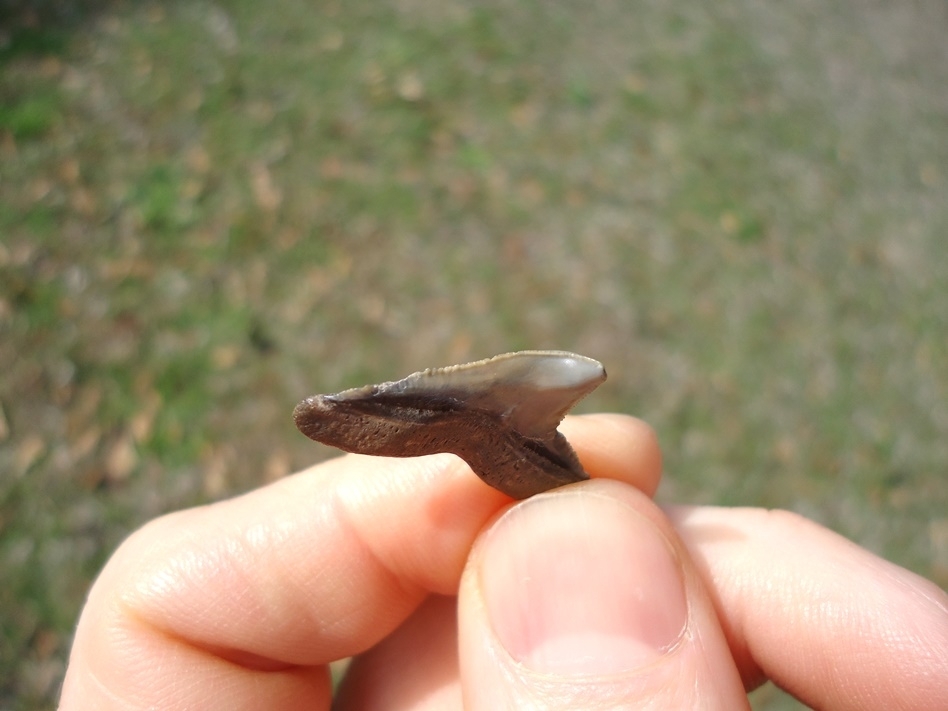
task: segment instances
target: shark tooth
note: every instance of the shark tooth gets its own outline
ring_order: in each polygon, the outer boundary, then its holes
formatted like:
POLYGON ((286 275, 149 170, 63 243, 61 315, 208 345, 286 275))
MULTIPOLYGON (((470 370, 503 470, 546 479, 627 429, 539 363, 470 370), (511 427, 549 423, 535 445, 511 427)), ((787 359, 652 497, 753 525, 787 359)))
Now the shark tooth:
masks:
POLYGON ((345 451, 389 457, 411 457, 448 451, 461 457, 484 482, 514 498, 525 498, 549 489, 588 478, 571 446, 556 428, 569 409, 606 379, 605 369, 597 360, 564 351, 519 351, 465 364, 419 371, 400 380, 345 390, 337 394, 313 395, 300 402, 294 410, 295 425, 307 437, 345 451))

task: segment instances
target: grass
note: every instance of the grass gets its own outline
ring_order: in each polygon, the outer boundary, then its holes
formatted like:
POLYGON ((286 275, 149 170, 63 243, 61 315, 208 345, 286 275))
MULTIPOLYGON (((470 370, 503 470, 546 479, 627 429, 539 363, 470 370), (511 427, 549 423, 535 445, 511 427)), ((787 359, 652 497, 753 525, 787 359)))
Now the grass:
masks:
MULTIPOLYGON (((36 17, 6 34, 0 55, 0 523, 0 610, 0 709, 52 709, 75 619, 89 582, 124 535, 161 512, 241 492, 323 456, 294 431, 288 415, 302 395, 397 377, 420 368, 522 348, 566 347, 604 360, 611 378, 583 407, 637 413, 657 427, 667 457, 662 500, 791 508, 942 584, 948 584, 944 473, 948 464, 948 299, 947 107, 944 97, 948 66, 933 1, 905 7, 800 7, 752 2, 578 6, 498 0, 484 4, 281 2, 264 10, 245 0, 219 3, 118 3, 87 11, 86 22, 64 25, 36 17)), ((755 695, 755 709, 794 707, 766 687, 755 695)))

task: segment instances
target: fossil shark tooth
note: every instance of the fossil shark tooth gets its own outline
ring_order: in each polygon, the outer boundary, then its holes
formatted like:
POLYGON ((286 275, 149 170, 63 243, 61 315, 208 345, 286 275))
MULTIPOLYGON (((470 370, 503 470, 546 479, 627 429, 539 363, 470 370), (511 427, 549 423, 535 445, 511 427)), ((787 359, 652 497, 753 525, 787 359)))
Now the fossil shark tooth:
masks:
POLYGON ((596 360, 564 351, 520 351, 465 364, 419 371, 401 380, 346 390, 336 394, 310 396, 298 404, 293 413, 297 428, 309 438, 349 452, 394 457, 409 457, 449 451, 463 458, 483 481, 514 498, 524 498, 552 488, 588 478, 571 446, 556 428, 568 410, 607 378, 604 367, 596 360))

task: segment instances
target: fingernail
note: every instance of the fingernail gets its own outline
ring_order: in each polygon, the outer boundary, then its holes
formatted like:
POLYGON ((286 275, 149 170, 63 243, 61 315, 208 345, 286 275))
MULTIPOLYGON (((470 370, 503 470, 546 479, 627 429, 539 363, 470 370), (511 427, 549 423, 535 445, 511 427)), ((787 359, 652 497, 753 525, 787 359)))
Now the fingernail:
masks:
POLYGON ((673 647, 681 636, 686 623, 687 606, 682 575, 672 547, 654 524, 622 501, 582 490, 537 496, 512 508, 496 522, 484 541, 478 573, 493 631, 513 659, 538 672, 571 675, 612 674, 634 670, 650 663, 673 647))

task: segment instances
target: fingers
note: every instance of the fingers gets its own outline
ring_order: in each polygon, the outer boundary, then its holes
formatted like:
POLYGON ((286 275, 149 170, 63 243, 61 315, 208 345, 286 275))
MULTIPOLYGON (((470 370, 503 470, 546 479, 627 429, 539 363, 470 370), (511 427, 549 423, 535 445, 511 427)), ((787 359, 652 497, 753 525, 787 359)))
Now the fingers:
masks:
POLYGON ((614 479, 631 484, 650 496, 654 495, 660 482, 662 467, 661 451, 654 431, 646 422, 625 415, 605 413, 601 414, 567 417, 559 428, 576 449, 585 468, 593 477, 614 479))
POLYGON ((297 707, 329 706, 329 682, 302 692, 288 675, 360 652, 388 634, 431 592, 454 591, 467 550, 480 526, 507 499, 483 485, 453 456, 443 455, 414 460, 388 460, 346 456, 237 499, 157 519, 124 543, 93 588, 77 632, 63 699, 82 699, 79 708, 99 708, 85 696, 71 696, 71 679, 98 678, 105 695, 119 699, 115 707, 138 707, 161 701, 161 707, 240 708, 223 703, 202 680, 211 675, 237 698, 252 698, 260 709, 295 690, 297 707), (175 680, 188 703, 152 696, 157 676, 175 680))
POLYGON ((379 709, 423 711, 443 711, 462 708, 461 686, 458 673, 457 626, 456 597, 430 596, 400 628, 368 652, 355 658, 349 668, 334 700, 333 709, 339 711, 379 709))
POLYGON ((498 519, 479 538, 463 575, 459 596, 460 666, 465 709, 533 708, 554 709, 647 708, 747 709, 746 695, 710 601, 682 545, 661 511, 640 491, 617 482, 593 480, 544 494, 515 505, 498 519))
MULTIPOLYGON (((329 683, 323 664, 369 649, 401 624, 430 593, 454 594, 468 553, 478 531, 509 500, 477 479, 463 462, 448 454, 401 460, 345 456, 239 498, 157 519, 131 537, 118 551, 94 585, 77 631, 60 708, 125 708, 161 702, 162 707, 240 708, 235 699, 249 698, 256 709, 280 698, 292 698, 298 707, 328 705, 329 683), (208 674, 218 681, 213 686, 201 682, 208 674)), ((601 431, 581 423, 570 436, 586 468, 654 488, 658 475, 654 436, 634 418, 610 416, 601 431)))
POLYGON ((813 708, 854 709, 948 709, 948 596, 934 584, 879 558, 838 535, 796 515, 781 511, 674 507, 669 513, 711 591, 730 645, 749 688, 768 678, 813 708))

